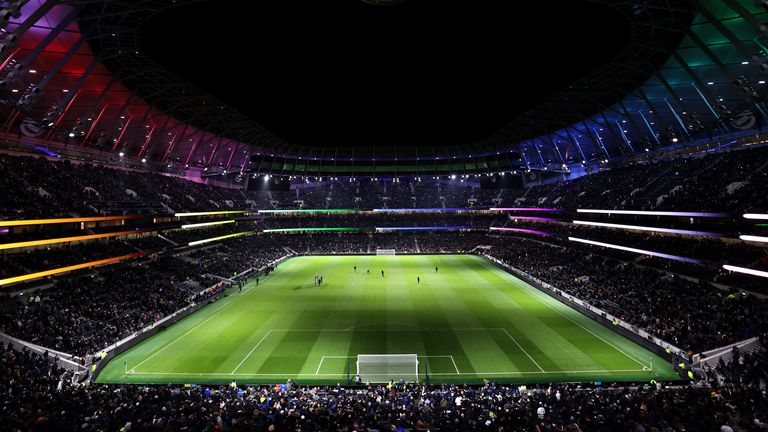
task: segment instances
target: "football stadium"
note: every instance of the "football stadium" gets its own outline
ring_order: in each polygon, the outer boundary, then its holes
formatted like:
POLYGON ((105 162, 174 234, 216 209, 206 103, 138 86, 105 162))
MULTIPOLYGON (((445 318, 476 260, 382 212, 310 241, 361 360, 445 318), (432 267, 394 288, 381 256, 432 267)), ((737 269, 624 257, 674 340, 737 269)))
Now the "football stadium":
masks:
POLYGON ((17 431, 763 431, 768 430, 768 152, 768 0, 574 0, 566 2, 383 0, 216 2, 208 0, 0 0, 0 430, 17 431))

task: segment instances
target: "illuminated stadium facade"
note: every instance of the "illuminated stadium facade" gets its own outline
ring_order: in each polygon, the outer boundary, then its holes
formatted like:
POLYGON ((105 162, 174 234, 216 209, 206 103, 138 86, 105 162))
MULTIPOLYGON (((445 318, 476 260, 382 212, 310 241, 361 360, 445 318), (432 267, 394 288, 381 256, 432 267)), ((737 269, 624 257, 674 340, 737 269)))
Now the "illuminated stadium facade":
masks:
MULTIPOLYGON (((34 142, 57 148, 66 145, 116 161, 121 152, 126 160, 142 161, 173 172, 208 169, 209 173, 253 172, 302 176, 438 175, 523 170, 563 170, 563 166, 593 168, 663 149, 679 149, 704 144, 730 146, 732 141, 748 140, 766 119, 763 104, 766 54, 759 28, 767 11, 751 3, 735 1, 656 1, 639 4, 599 1, 630 21, 631 41, 614 59, 528 112, 485 140, 460 146, 423 145, 414 147, 350 148, 301 146, 286 143, 238 112, 160 68, 139 49, 139 25, 170 6, 165 2, 82 2, 71 5, 32 1, 23 6, 19 18, 9 19, 2 69, 7 119, 3 131, 10 136, 27 135, 34 142)), ((171 7, 182 8, 186 2, 178 1, 171 7)))
MULTIPOLYGON (((451 117, 435 139, 422 139, 436 118, 457 107, 437 98, 430 109, 406 93, 427 85, 413 72, 440 57, 413 43, 419 62, 400 52, 413 36, 396 14, 412 13, 411 23, 438 52, 442 41, 466 81, 454 83, 455 75, 433 78, 439 91, 446 82, 491 100, 481 69, 500 65, 463 60, 455 41, 431 26, 443 23, 481 57, 487 54, 462 29, 423 0, 369 0, 322 6, 280 2, 236 11, 248 19, 245 35, 256 39, 261 11, 280 9, 290 23, 299 9, 319 24, 295 35, 309 50, 353 38, 352 51, 381 52, 381 73, 348 78, 375 65, 354 57, 329 74, 350 73, 334 83, 321 73, 324 51, 296 76, 314 75, 333 94, 346 79, 351 91, 375 100, 362 84, 388 92, 401 85, 406 94, 340 110, 316 114, 340 128, 369 115, 397 129, 404 116, 429 125, 401 142, 381 144, 394 136, 373 128, 366 137, 341 131, 336 142, 307 122, 295 143, 264 114, 248 107, 271 104, 264 88, 249 87, 236 97, 209 83, 222 79, 205 68, 238 68, 226 60, 232 51, 200 49, 201 73, 171 72, 184 53, 161 40, 167 31, 198 44, 186 31, 222 10, 207 0, 73 1, 0 1, 0 219, 0 429, 17 430, 572 430, 765 430, 768 317, 768 150, 763 133, 768 120, 768 2, 747 0, 594 0, 552 12, 552 21, 541 26, 543 4, 512 14, 567 39, 566 20, 587 27, 613 20, 601 61, 564 88, 544 75, 511 90, 522 94, 502 126, 474 141, 451 117), (404 33, 374 41, 358 27, 340 28, 341 39, 321 39, 317 29, 337 30, 339 10, 349 11, 374 33, 391 27, 404 33), (616 29, 625 23, 628 37, 624 44, 616 29), (463 142, 447 141, 453 126, 463 142), (525 86, 538 102, 527 107, 525 86)), ((263 69, 287 59, 249 58, 259 49, 240 33, 233 45, 249 66, 228 78, 235 83, 244 76, 277 88, 296 79, 275 84, 263 69)), ((467 7, 442 4, 469 21, 480 2, 467 7)), ((511 46, 525 66, 535 70, 534 55, 511 46)), ((544 52, 553 48, 529 41, 542 36, 530 31, 522 42, 544 52)), ((314 92, 298 102, 282 87, 287 105, 313 102, 314 92)), ((225 29, 200 29, 217 45, 225 29)), ((553 75, 569 76, 569 62, 555 63, 553 75)), ((288 57, 307 57, 284 41, 288 57)), ((286 24, 275 16, 267 35, 286 24)), ((578 38, 579 50, 598 51, 578 38)), ((469 101, 447 90, 460 106, 469 101)), ((309 22, 299 20, 285 35, 309 22)))

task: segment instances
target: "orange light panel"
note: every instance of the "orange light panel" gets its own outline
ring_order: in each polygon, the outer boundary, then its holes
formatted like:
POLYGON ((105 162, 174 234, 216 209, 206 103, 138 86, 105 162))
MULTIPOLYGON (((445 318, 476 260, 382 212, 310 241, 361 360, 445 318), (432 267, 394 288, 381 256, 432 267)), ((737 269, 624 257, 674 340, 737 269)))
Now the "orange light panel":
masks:
POLYGON ((141 218, 141 216, 105 216, 103 217, 90 217, 68 218, 44 219, 16 220, 4 221, 0 221, 0 227, 5 227, 37 225, 56 224, 72 223, 93 222, 111 221, 133 219, 141 218))
POLYGON ((90 267, 118 262, 121 261, 135 258, 144 255, 143 253, 135 253, 126 255, 105 259, 69 266, 59 268, 4 279, 0 279, 0 286, 23 281, 59 274, 90 267))
POLYGON ((109 233, 78 236, 61 238, 47 239, 12 243, 0 244, 0 250, 37 246, 70 242, 75 241, 98 239, 146 232, 148 230, 133 230, 131 231, 125 231, 109 233))

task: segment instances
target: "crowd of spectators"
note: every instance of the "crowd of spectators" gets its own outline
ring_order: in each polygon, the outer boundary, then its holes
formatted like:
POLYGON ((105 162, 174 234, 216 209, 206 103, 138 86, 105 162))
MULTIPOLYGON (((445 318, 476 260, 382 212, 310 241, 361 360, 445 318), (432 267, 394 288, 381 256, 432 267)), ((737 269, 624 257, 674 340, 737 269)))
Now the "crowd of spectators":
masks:
POLYGON ((51 357, 24 350, 18 351, 0 344, 0 392, 3 408, 0 412, 0 424, 4 430, 111 431, 197 431, 220 430, 307 431, 420 430, 463 431, 699 431, 725 432, 734 431, 766 431, 768 400, 762 386, 766 377, 766 351, 736 356, 734 362, 717 367, 723 372, 693 386, 672 387, 661 383, 627 387, 598 388, 567 384, 527 387, 490 383, 480 386, 407 384, 322 387, 309 387, 293 384, 265 386, 91 385, 71 384, 68 373, 57 366, 51 357))
POLYGON ((282 247, 265 236, 261 238, 251 236, 235 239, 180 256, 153 256, 150 260, 104 269, 78 277, 58 279, 53 288, 39 291, 23 298, 22 304, 17 297, 5 297, 0 315, 0 330, 25 340, 60 351, 80 356, 97 351, 183 307, 194 294, 207 287, 250 268, 258 269, 287 254, 282 247))
POLYGON ((168 175, 118 169, 93 164, 20 156, 0 155, 0 188, 22 192, 0 196, 0 218, 29 218, 42 215, 63 215, 124 212, 133 213, 169 213, 175 211, 214 210, 236 208, 390 208, 525 206, 537 206, 658 209, 667 210, 747 211, 752 210, 764 211, 768 206, 764 192, 768 182, 767 148, 737 151, 700 153, 679 158, 653 159, 604 170, 568 181, 523 188, 485 190, 480 187, 480 179, 475 176, 452 178, 413 177, 389 178, 294 179, 290 191, 249 191, 212 186, 168 175))
POLYGON ((0 188, 14 192, 0 196, 0 219, 32 218, 42 216, 68 216, 101 213, 112 213, 126 211, 130 213, 188 211, 245 208, 247 198, 241 190, 211 186, 168 175, 112 168, 100 165, 59 160, 54 161, 41 157, 0 155, 0 188))

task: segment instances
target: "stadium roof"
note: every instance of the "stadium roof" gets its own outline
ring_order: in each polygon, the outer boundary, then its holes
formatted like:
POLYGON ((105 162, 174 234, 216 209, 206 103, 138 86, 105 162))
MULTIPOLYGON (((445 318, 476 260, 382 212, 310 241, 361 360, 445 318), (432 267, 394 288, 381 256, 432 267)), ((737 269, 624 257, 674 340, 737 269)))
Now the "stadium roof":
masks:
POLYGON ((765 35, 759 31, 767 11, 748 0, 696 1, 677 0, 597 1, 627 18, 631 31, 630 44, 610 61, 517 118, 485 140, 459 145, 319 147, 285 142, 251 118, 166 70, 142 51, 140 28, 147 20, 169 8, 182 6, 195 1, 88 1, 56 3, 32 0, 10 21, 1 68, 6 134, 36 136, 38 144, 53 140, 107 154, 142 159, 173 169, 188 166, 233 171, 249 168, 248 159, 256 155, 257 171, 290 174, 436 173, 435 165, 451 161, 447 169, 468 172, 502 171, 519 167, 556 170, 565 165, 597 163, 670 145, 691 145, 714 136, 733 136, 760 127, 766 116, 762 104, 766 74, 765 35))

